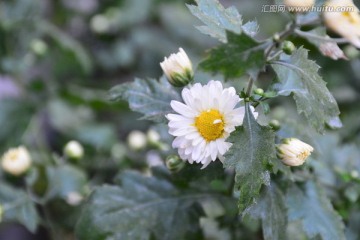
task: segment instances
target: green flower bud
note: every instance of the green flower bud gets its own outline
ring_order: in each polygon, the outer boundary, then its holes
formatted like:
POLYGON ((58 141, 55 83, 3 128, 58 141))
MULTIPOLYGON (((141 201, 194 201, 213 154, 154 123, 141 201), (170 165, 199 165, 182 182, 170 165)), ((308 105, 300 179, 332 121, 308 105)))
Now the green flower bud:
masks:
POLYGON ((164 72, 170 84, 176 87, 183 87, 187 85, 193 81, 193 75, 192 64, 190 60, 185 52, 182 48, 180 48, 178 53, 174 54, 171 54, 169 58, 165 57, 164 61, 160 63, 160 65, 164 72))
POLYGON ((84 150, 82 145, 79 142, 75 141, 71 141, 67 143, 64 148, 64 154, 68 157, 72 159, 76 159, 77 160, 83 158, 84 154, 84 150))
POLYGON ((269 123, 269 126, 274 130, 276 131, 280 129, 281 126, 280 125, 279 121, 274 119, 275 120, 271 120, 269 123))
POLYGON ((46 43, 40 39, 36 39, 32 41, 30 47, 31 49, 35 54, 40 56, 44 55, 47 51, 48 47, 46 43))
POLYGON ((291 55, 296 49, 295 45, 290 41, 285 41, 283 44, 282 51, 283 49, 284 53, 289 54, 287 55, 291 55))
POLYGON ((166 160, 166 165, 168 169, 172 172, 178 172, 184 168, 185 164, 186 163, 177 156, 175 155, 170 155, 166 160))
POLYGON ((264 90, 262 88, 258 88, 254 90, 254 93, 257 95, 262 96, 264 94, 264 90))

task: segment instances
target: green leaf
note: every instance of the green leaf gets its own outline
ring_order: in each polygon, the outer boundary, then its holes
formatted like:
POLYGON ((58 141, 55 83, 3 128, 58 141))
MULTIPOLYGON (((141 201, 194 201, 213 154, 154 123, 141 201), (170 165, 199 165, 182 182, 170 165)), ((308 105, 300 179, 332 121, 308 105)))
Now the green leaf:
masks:
POLYGON ((216 0, 196 0, 197 6, 193 5, 187 5, 192 14, 206 25, 196 27, 199 31, 205 34, 215 38, 225 43, 227 40, 226 31, 231 31, 231 32, 239 34, 243 31, 250 36, 254 36, 258 31, 258 25, 256 21, 250 21, 243 25, 242 18, 237 9, 233 6, 226 9, 216 0))
POLYGON ((194 205, 197 201, 208 197, 209 195, 198 193, 187 194, 179 192, 169 181, 164 178, 147 177, 135 172, 125 172, 120 175, 121 186, 113 186, 105 185, 96 189, 89 199, 88 203, 84 208, 78 223, 76 231, 78 239, 94 240, 103 239, 120 239, 124 240, 143 239, 197 239, 202 238, 198 235, 199 217, 204 213, 194 205))
POLYGON ((230 7, 226 9, 216 0, 196 0, 197 6, 191 5, 187 5, 192 14, 201 20, 206 25, 197 27, 202 33, 206 34, 218 39, 223 42, 226 42, 226 30, 236 33, 240 34, 241 32, 242 20, 241 16, 235 7, 230 7))
POLYGON ((339 215, 337 213, 333 208, 323 189, 318 184, 313 181, 308 181, 305 185, 303 190, 295 185, 288 190, 287 197, 287 204, 289 217, 289 221, 302 220, 303 227, 309 238, 312 238, 319 234, 324 240, 340 240, 345 239, 344 232, 344 226, 339 215))
POLYGON ((279 95, 289 96, 292 92, 297 106, 298 112, 304 114, 312 125, 320 132, 324 132, 324 126, 328 123, 332 123, 334 119, 338 119, 338 115, 340 114, 337 102, 327 88, 326 84, 318 74, 319 66, 313 61, 308 59, 308 51, 302 48, 300 48, 293 53, 290 57, 284 54, 281 55, 280 61, 274 61, 272 65, 279 79, 279 83, 274 86, 275 90, 277 90, 279 95))
POLYGON ((135 79, 135 81, 130 83, 126 83, 116 86, 110 90, 110 99, 116 101, 121 99, 127 101, 128 101, 131 110, 141 113, 145 115, 140 119, 151 120, 157 122, 167 122, 165 115, 173 111, 170 105, 171 100, 176 100, 180 101, 180 96, 178 92, 169 84, 165 77, 161 77, 160 81, 153 79, 148 79, 144 80, 140 79, 135 79))
POLYGON ((325 56, 332 58, 334 60, 343 59, 347 59, 346 55, 345 54, 340 48, 336 42, 330 40, 331 39, 326 33, 326 28, 324 27, 319 27, 307 32, 299 31, 295 32, 298 33, 296 34, 306 39, 312 44, 318 48, 321 53, 325 56))
POLYGON ((227 38, 228 42, 217 47, 211 50, 209 57, 200 63, 200 67, 207 71, 215 73, 220 72, 225 75, 226 78, 233 78, 240 77, 247 73, 255 79, 256 79, 259 72, 264 68, 265 64, 264 50, 265 44, 260 44, 250 37, 244 33, 239 35, 231 32, 227 32, 227 38))
POLYGON ((21 144, 23 136, 31 120, 32 115, 34 110, 32 106, 27 102, 21 100, 7 99, 0 99, 0 122, 1 126, 0 131, 0 153, 6 150, 10 147, 15 147, 21 144))
POLYGON ((81 170, 75 167, 68 165, 61 165, 63 166, 51 167, 51 166, 46 169, 46 171, 48 178, 48 190, 46 194, 47 199, 58 197, 62 198, 66 200, 69 194, 73 192, 81 193, 84 192, 84 188, 87 182, 86 174, 81 170))
POLYGON ((39 30, 48 35, 54 39, 57 43, 65 49, 69 50, 74 53, 74 54, 81 65, 83 69, 83 71, 87 74, 91 72, 93 67, 93 63, 89 54, 85 48, 75 39, 68 35, 64 32, 51 23, 46 21, 39 21, 38 24, 39 30))
POLYGON ((270 178, 270 174, 267 167, 272 161, 276 160, 275 141, 275 135, 271 128, 259 125, 254 118, 248 104, 246 104, 245 110, 245 115, 242 127, 238 128, 235 133, 230 136, 229 141, 233 143, 232 146, 225 156, 224 166, 227 168, 235 168, 236 173, 235 180, 235 188, 240 189, 239 210, 242 211, 251 205, 258 199, 262 184, 269 185, 270 178))
POLYGON ((264 238, 265 240, 280 239, 286 239, 286 234, 287 219, 285 197, 283 193, 273 181, 271 184, 263 190, 259 199, 257 203, 250 207, 247 212, 252 218, 257 219, 261 219, 264 238))
POLYGON ((34 203, 28 195, 27 193, 21 190, 18 190, 1 182, 0 187, 0 203, 4 209, 3 221, 16 221, 24 225, 30 232, 35 233, 39 222, 39 217, 34 203))

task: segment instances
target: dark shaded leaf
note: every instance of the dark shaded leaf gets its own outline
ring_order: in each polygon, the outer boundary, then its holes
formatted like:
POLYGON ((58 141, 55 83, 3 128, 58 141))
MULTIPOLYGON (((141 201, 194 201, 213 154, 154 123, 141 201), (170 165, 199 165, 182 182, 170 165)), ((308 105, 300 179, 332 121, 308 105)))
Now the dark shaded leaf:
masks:
POLYGON ((247 213, 253 218, 262 220, 262 226, 264 238, 265 240, 280 239, 286 239, 286 231, 285 231, 287 223, 287 212, 286 208, 285 197, 283 193, 273 181, 271 184, 265 188, 263 190, 257 203, 250 207, 247 213))
POLYGON ((83 210, 82 215, 77 225, 77 235, 79 239, 93 240, 102 239, 150 239, 150 235, 158 239, 190 239, 195 236, 199 237, 198 232, 199 217, 202 215, 202 211, 196 207, 195 203, 199 200, 209 197, 209 194, 193 193, 185 194, 178 191, 169 181, 164 178, 146 177, 134 172, 125 172, 120 177, 122 187, 105 185, 96 189, 90 198, 88 203, 83 210))
POLYGON ((31 199, 26 192, 14 188, 3 183, 0 186, 0 202, 3 208, 4 213, 3 217, 3 221, 16 221, 24 225, 30 232, 35 233, 39 222, 39 217, 35 205, 31 199))
POLYGON ((227 168, 235 168, 236 173, 235 180, 235 188, 240 190, 239 210, 243 211, 258 199, 262 184, 269 185, 270 178, 270 174, 267 168, 269 164, 275 160, 277 160, 275 154, 275 135, 269 127, 265 127, 258 124, 251 113, 249 105, 247 103, 243 126, 237 129, 235 133, 234 132, 228 140, 234 144, 232 146, 225 156, 224 166, 227 168))
POLYGON ((168 83, 165 77, 160 78, 160 82, 154 79, 148 79, 144 80, 140 79, 135 79, 135 81, 130 83, 126 83, 116 86, 110 90, 110 100, 116 101, 121 99, 127 101, 128 101, 130 108, 134 111, 144 114, 142 119, 155 121, 156 122, 167 122, 165 116, 168 112, 169 113, 173 111, 170 105, 171 100, 180 100, 180 96, 178 92, 168 83))
POLYGON ((313 238, 319 234, 324 240, 340 240, 345 239, 344 232, 344 226, 339 215, 335 211, 332 206, 323 189, 318 184, 313 181, 308 181, 305 185, 304 191, 295 185, 290 188, 287 194, 287 204, 289 217, 289 221, 300 220, 302 221, 303 227, 309 238, 313 238))
POLYGON ((319 66, 313 61, 308 59, 308 51, 302 48, 297 50, 290 56, 282 54, 280 60, 273 63, 272 66, 277 74, 280 83, 275 85, 274 87, 278 92, 279 95, 289 96, 292 92, 297 105, 298 112, 305 114, 309 121, 319 132, 323 132, 324 128, 327 123, 331 124, 338 116, 340 114, 337 102, 327 88, 326 84, 318 74, 319 66))
POLYGON ((209 71, 215 73, 220 72, 225 75, 226 78, 233 78, 240 77, 247 73, 255 79, 256 79, 259 72, 264 68, 265 64, 264 50, 265 46, 264 44, 260 44, 250 37, 244 33, 239 35, 231 32, 227 32, 227 38, 228 42, 217 47, 211 50, 208 58, 203 61, 200 65, 204 70, 209 71))

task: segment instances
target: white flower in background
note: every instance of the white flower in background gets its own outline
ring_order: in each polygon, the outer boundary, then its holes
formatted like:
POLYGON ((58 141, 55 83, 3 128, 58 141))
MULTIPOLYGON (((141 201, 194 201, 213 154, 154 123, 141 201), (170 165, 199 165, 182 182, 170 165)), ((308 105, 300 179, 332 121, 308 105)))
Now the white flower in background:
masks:
POLYGON ((170 83, 171 84, 176 87, 181 87, 185 86, 190 83, 193 79, 193 75, 192 64, 185 51, 181 48, 179 48, 179 52, 175 54, 171 54, 169 58, 165 57, 164 61, 160 63, 160 65, 164 72, 167 78, 170 83))
MULTIPOLYGON (((178 149, 179 156, 190 163, 194 162, 203 164, 203 168, 207 166, 211 161, 215 161, 218 157, 222 162, 224 153, 230 148, 231 143, 226 142, 227 137, 235 130, 235 127, 242 124, 245 112, 245 107, 236 107, 241 100, 233 87, 223 89, 221 82, 212 80, 208 84, 203 86, 197 83, 190 88, 184 88, 182 91, 182 98, 186 104, 176 101, 171 101, 171 107, 179 114, 169 114, 166 116, 169 121, 168 125, 170 134, 176 137, 173 142, 172 146, 178 149)), ((257 113, 254 111, 254 117, 257 117, 257 113)))
POLYGON ((323 13, 324 22, 327 27, 348 40, 351 43, 358 48, 360 48, 360 17, 359 10, 354 4, 352 0, 330 0, 325 3, 326 6, 337 8, 340 7, 345 8, 349 8, 347 7, 353 8, 353 11, 346 12, 336 11, 327 11, 323 13))
POLYGON ((78 205, 83 201, 84 197, 78 192, 69 192, 66 197, 66 201, 69 205, 73 206, 77 206, 78 205))
POLYGON ((278 145, 277 148, 277 154, 284 164, 290 166, 298 166, 302 165, 305 161, 311 154, 312 151, 314 150, 312 146, 303 142, 298 139, 294 138, 287 138, 282 141, 283 143, 278 145))
POLYGON ((304 8, 309 8, 313 6, 315 4, 315 0, 284 0, 284 3, 286 7, 293 7, 298 9, 291 9, 289 10, 296 11, 303 11, 307 10, 307 11, 309 10, 304 8))
POLYGON ((64 154, 70 158, 77 159, 81 159, 84 155, 84 151, 83 147, 79 142, 75 141, 71 141, 67 143, 64 149, 64 154))
POLYGON ((128 145, 132 150, 137 151, 145 148, 147 144, 147 138, 145 134, 143 132, 135 130, 135 131, 130 132, 127 138, 127 141, 128 145))
POLYGON ((153 144, 157 144, 160 140, 160 136, 158 132, 152 129, 151 129, 147 131, 147 139, 149 142, 149 143, 153 144))
POLYGON ((10 149, 3 155, 1 164, 4 171, 10 174, 17 176, 19 176, 26 172, 30 167, 31 165, 31 157, 28 151, 25 147, 21 146, 19 147, 10 149))

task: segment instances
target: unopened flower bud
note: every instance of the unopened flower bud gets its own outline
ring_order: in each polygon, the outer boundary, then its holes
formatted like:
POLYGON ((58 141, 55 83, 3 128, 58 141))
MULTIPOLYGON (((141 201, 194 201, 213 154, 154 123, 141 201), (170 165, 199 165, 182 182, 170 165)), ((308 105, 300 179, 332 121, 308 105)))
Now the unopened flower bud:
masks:
POLYGON ((285 41, 283 44, 282 51, 283 49, 284 53, 289 54, 287 55, 291 55, 296 49, 295 45, 290 41, 285 41))
POLYGON ((280 125, 279 121, 274 119, 269 122, 269 126, 274 130, 276 131, 280 129, 281 126, 280 125))
POLYGON ((40 56, 44 55, 47 51, 48 47, 46 43, 42 40, 40 39, 36 39, 32 41, 30 46, 32 51, 36 54, 40 56))
POLYGON ((359 10, 354 4, 352 0, 330 0, 325 3, 326 7, 334 9, 339 9, 345 7, 349 9, 352 8, 352 10, 346 11, 324 11, 323 16, 324 22, 327 27, 335 32, 345 38, 356 47, 360 49, 360 17, 359 10))
POLYGON ((264 90, 262 88, 258 88, 254 90, 254 93, 257 95, 262 96, 264 94, 264 90))
POLYGON ((143 132, 135 130, 135 131, 130 132, 130 133, 127 138, 127 141, 128 145, 132 150, 137 151, 141 150, 145 148, 147 144, 147 140, 146 136, 143 132))
POLYGON ((310 155, 313 150, 314 150, 312 146, 303 142, 298 139, 294 138, 287 138, 282 141, 282 144, 277 145, 277 154, 284 164, 290 166, 301 166, 310 155))
POLYGON ((1 164, 4 171, 10 174, 15 176, 19 176, 23 174, 30 168, 31 164, 31 157, 28 151, 25 147, 21 146, 17 148, 13 148, 9 150, 3 155, 1 164))
POLYGON ((78 205, 83 201, 84 197, 78 192, 69 192, 66 197, 66 201, 69 205, 73 206, 77 206, 78 205))
POLYGON ((284 0, 284 3, 288 10, 292 12, 305 12, 309 11, 311 7, 315 4, 315 0, 284 0))
POLYGON ((280 37, 279 33, 275 33, 273 36, 273 40, 276 42, 279 42, 280 41, 280 37))
POLYGON ((185 162, 179 158, 179 157, 175 155, 170 155, 166 160, 166 165, 168 169, 172 172, 178 172, 185 167, 185 162))
POLYGON ((150 144, 155 144, 155 145, 159 143, 160 139, 160 136, 158 132, 152 129, 151 129, 147 131, 147 139, 150 144))
POLYGON ((99 14, 91 18, 90 23, 90 27, 92 31, 96 33, 101 34, 105 33, 109 31, 111 27, 111 24, 109 20, 106 16, 99 14))
POLYGON ((183 87, 187 85, 191 82, 193 81, 193 75, 192 64, 190 60, 185 52, 182 48, 180 48, 178 53, 174 54, 171 54, 169 58, 165 57, 164 61, 160 63, 160 65, 164 72, 167 78, 170 83, 171 84, 176 87, 183 87))
POLYGON ((67 143, 64 148, 64 154, 68 157, 72 159, 81 159, 84 155, 84 151, 83 147, 79 142, 75 141, 71 141, 67 143))

